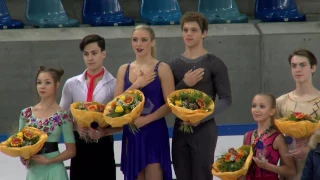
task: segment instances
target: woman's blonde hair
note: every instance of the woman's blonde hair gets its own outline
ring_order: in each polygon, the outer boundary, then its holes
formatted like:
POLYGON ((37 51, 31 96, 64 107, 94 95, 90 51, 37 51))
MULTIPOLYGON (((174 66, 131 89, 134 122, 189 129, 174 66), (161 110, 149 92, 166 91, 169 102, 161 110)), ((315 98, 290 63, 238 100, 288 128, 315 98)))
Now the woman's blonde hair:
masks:
MULTIPOLYGON (((150 26, 144 25, 138 25, 138 27, 137 25, 133 31, 134 33, 137 30, 143 30, 147 31, 150 35, 151 41, 155 40, 155 35, 154 31, 150 26)), ((151 56, 154 58, 156 58, 156 48, 157 47, 153 46, 151 48, 151 56)))
POLYGON ((320 142, 320 127, 311 137, 309 141, 309 144, 308 144, 311 149, 315 149, 320 142))

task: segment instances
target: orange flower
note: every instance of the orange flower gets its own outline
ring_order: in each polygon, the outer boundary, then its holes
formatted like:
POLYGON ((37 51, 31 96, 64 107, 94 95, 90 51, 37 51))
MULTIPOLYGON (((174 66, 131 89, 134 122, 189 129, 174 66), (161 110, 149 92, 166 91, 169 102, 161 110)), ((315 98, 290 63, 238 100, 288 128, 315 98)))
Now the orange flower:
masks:
POLYGON ((111 106, 114 110, 116 107, 116 101, 112 101, 114 102, 111 102, 111 106))
POLYGON ((226 162, 230 162, 231 160, 232 154, 231 153, 227 153, 225 156, 225 160, 226 162))
POLYGON ((197 104, 201 107, 199 108, 203 108, 205 105, 204 101, 202 99, 199 98, 196 100, 197 104))
POLYGON ((125 98, 124 103, 128 104, 128 105, 132 103, 134 99, 133 96, 129 95, 125 98))
POLYGON ((302 119, 305 115, 301 113, 301 114, 296 115, 297 120, 298 119, 302 119))
POLYGON ((91 105, 86 108, 90 111, 97 111, 98 108, 97 105, 91 105))
POLYGON ((23 133, 25 138, 29 140, 30 140, 36 137, 37 135, 33 133, 30 131, 26 131, 24 132, 23 133))
POLYGON ((237 162, 241 161, 242 156, 239 154, 237 154, 235 160, 237 162))
POLYGON ((101 104, 98 105, 98 110, 99 112, 103 112, 106 106, 107 105, 101 104))
POLYGON ((242 150, 238 150, 237 153, 238 157, 239 155, 241 159, 244 155, 246 153, 242 150))
POLYGON ((23 139, 18 137, 14 138, 13 138, 10 144, 12 147, 17 147, 21 145, 23 141, 23 139))

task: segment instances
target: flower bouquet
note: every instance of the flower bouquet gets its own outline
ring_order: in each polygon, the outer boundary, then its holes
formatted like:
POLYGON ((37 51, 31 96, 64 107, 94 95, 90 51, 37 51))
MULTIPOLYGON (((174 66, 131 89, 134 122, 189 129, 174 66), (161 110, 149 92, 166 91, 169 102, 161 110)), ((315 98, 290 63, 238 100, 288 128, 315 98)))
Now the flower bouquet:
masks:
POLYGON ((305 138, 311 136, 314 132, 314 131, 320 127, 320 119, 318 116, 314 117, 312 117, 306 114, 299 112, 292 112, 289 116, 275 120, 275 124, 282 133, 289 136, 296 138, 305 138))
MULTIPOLYGON (((90 127, 94 129, 101 127, 103 128, 107 126, 107 125, 103 118, 103 112, 105 108, 105 105, 97 102, 74 102, 74 103, 70 105, 70 110, 73 117, 76 121, 79 126, 84 128, 88 128, 90 127)), ((92 142, 91 138, 87 135, 84 137, 79 137, 87 142, 92 142)))
POLYGON ((230 148, 227 153, 223 155, 214 162, 212 170, 212 174, 217 177, 224 180, 236 180, 240 177, 246 175, 252 161, 253 151, 251 146, 249 145, 244 145, 237 149, 231 148, 230 148))
POLYGON ((74 119, 75 119, 78 125, 84 128, 88 128, 92 126, 90 125, 93 123, 98 123, 100 127, 106 127, 107 125, 103 117, 103 112, 105 108, 105 106, 106 105, 95 102, 76 102, 70 105, 70 110, 74 119))
MULTIPOLYGON (((171 107, 172 111, 173 115, 174 114, 183 121, 186 122, 194 124, 199 122, 206 117, 213 113, 214 109, 214 102, 209 96, 202 92, 194 89, 181 89, 183 90, 178 90, 171 93, 167 98, 168 105, 171 107)), ((192 133, 193 131, 192 127, 190 125, 186 125, 183 123, 181 123, 180 130, 185 132, 192 133)))
POLYGON ((141 91, 137 90, 127 90, 122 94, 116 97, 110 102, 106 105, 106 107, 104 111, 104 118, 106 123, 111 125, 113 127, 122 127, 127 124, 129 124, 130 129, 133 133, 138 132, 138 128, 133 124, 133 120, 134 120, 139 117, 143 109, 145 100, 144 94, 141 91))
POLYGON ((1 143, 0 144, 0 151, 5 154, 12 157, 23 157, 24 159, 28 159, 39 151, 40 151, 46 141, 48 137, 47 134, 36 128, 32 127, 26 127, 19 132, 11 136, 5 141, 1 143))

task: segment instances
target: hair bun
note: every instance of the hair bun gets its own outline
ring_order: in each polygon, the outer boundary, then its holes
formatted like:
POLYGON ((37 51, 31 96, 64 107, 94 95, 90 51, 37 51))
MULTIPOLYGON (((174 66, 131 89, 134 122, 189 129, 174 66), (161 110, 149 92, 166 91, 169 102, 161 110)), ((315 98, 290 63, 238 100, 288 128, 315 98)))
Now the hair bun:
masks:
POLYGON ((37 72, 36 79, 36 81, 40 73, 50 73, 55 82, 60 82, 60 80, 64 73, 64 70, 62 68, 58 69, 52 68, 47 68, 44 66, 40 66, 40 67, 37 72))
POLYGON ((46 69, 45 66, 40 66, 39 70, 42 71, 46 69))
POLYGON ((37 69, 37 74, 47 69, 46 68, 45 66, 40 66, 38 70, 37 69))
POLYGON ((59 69, 54 69, 59 77, 59 79, 63 76, 64 72, 65 71, 61 68, 59 69))

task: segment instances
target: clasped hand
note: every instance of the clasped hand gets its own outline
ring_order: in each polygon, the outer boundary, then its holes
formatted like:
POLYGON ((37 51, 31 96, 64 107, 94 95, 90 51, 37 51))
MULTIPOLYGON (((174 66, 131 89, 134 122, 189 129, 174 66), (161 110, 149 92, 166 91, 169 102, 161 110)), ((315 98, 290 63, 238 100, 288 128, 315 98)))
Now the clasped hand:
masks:
POLYGON ((308 141, 308 138, 299 138, 301 139, 296 139, 296 149, 292 150, 289 150, 289 154, 287 155, 291 156, 296 159, 303 159, 307 156, 309 149, 306 145, 308 141))
POLYGON ((23 165, 28 168, 30 164, 30 160, 31 160, 36 163, 38 164, 45 165, 49 164, 50 162, 51 161, 44 156, 42 155, 35 155, 33 156, 29 159, 25 159, 22 157, 20 157, 20 160, 23 165))
POLYGON ((106 134, 103 128, 99 127, 97 129, 89 128, 84 128, 80 126, 77 127, 78 134, 79 132, 80 137, 86 137, 88 135, 91 139, 95 140, 99 140, 102 137, 106 135, 106 134))
POLYGON ((252 157, 253 161, 257 164, 257 166, 263 169, 267 169, 266 168, 268 164, 269 163, 267 159, 260 159, 256 157, 252 157))

